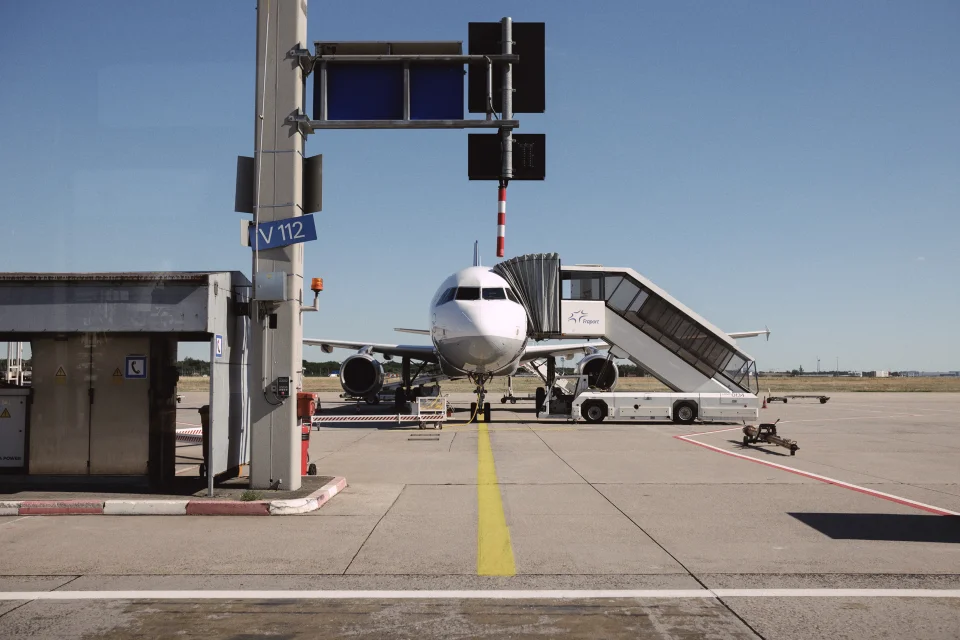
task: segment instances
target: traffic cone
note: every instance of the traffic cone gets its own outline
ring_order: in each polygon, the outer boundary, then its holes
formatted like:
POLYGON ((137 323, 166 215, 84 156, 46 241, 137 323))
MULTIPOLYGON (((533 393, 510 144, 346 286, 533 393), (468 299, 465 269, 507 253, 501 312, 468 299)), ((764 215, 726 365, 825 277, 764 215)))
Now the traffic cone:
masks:
POLYGON ((764 396, 763 399, 762 409, 766 409, 767 407, 766 396, 764 396))

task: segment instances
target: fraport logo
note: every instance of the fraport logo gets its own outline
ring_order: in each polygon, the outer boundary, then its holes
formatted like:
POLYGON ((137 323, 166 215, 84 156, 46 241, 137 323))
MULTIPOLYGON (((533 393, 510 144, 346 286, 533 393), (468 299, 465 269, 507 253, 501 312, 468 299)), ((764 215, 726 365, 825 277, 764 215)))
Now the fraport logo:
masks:
POLYGON ((597 319, 592 319, 588 318, 588 314, 582 310, 572 312, 568 320, 575 323, 591 325, 599 324, 600 321, 597 319))

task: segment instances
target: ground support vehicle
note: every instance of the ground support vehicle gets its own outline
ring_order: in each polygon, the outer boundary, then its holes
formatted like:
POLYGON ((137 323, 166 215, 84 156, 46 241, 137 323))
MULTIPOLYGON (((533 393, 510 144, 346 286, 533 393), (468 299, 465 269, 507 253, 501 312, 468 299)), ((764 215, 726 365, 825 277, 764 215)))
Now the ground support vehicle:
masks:
POLYGON ((574 383, 574 393, 568 394, 553 387, 553 393, 548 394, 541 388, 538 392, 538 416, 548 418, 564 418, 574 421, 584 420, 589 423, 599 423, 606 419, 617 420, 632 420, 669 421, 680 424, 691 424, 696 421, 729 421, 756 420, 759 415, 759 401, 756 395, 749 393, 609 391, 594 390, 589 388, 587 375, 561 376, 556 379, 574 383), (544 396, 541 403, 539 396, 544 396))
POLYGON ((757 426, 749 425, 745 425, 743 429, 743 445, 746 446, 760 442, 778 445, 789 449, 791 456, 795 455, 799 447, 796 441, 785 438, 779 435, 776 426, 779 420, 774 423, 763 423, 757 426))

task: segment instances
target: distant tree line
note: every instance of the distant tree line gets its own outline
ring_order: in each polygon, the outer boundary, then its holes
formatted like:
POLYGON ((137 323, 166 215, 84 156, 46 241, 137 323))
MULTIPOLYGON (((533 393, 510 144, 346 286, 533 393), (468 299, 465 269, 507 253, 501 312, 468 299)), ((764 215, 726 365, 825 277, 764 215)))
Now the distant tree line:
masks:
MULTIPOLYGON (((28 369, 32 368, 32 359, 28 358, 23 358, 22 362, 24 369, 28 369)), ((0 359, 0 368, 5 372, 7 365, 7 360, 7 358, 0 359)))

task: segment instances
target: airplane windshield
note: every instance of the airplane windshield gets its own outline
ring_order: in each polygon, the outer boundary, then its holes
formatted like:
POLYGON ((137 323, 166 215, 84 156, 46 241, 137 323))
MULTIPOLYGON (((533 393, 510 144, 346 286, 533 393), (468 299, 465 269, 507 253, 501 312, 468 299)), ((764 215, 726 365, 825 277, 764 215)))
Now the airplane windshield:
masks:
POLYGON ((503 288, 484 288, 482 291, 482 298, 485 300, 506 300, 507 298, 503 288))
POLYGON ((480 287, 461 287, 457 289, 456 300, 480 300, 480 287))
POLYGON ((456 287, 451 287, 446 290, 440 297, 437 302, 437 307, 453 300, 456 292, 456 287))

